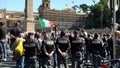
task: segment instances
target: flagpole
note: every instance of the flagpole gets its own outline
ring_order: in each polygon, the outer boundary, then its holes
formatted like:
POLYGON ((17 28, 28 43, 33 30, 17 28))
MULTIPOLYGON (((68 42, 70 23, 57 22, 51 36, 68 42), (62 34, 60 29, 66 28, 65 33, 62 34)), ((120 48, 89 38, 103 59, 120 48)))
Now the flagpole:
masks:
POLYGON ((43 26, 42 29, 43 33, 45 30, 43 26))
POLYGON ((51 29, 51 33, 52 31, 52 27, 50 27, 51 29))

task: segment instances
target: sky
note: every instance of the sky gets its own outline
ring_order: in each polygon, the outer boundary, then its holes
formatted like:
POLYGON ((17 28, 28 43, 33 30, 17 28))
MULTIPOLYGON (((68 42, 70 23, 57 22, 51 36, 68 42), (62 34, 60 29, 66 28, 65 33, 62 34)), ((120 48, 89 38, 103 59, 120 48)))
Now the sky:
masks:
MULTIPOLYGON (((99 0, 50 0, 50 5, 51 9, 55 9, 60 10, 67 8, 70 8, 74 5, 86 4, 89 5, 94 5, 94 2, 92 1, 95 1, 95 3, 99 2, 99 0), (64 6, 67 4, 69 6, 64 6), (74 1, 74 3, 71 2, 74 1)), ((25 5, 25 0, 0 0, 0 10, 2 8, 6 8, 7 10, 14 11, 24 11, 25 5)), ((33 8, 34 12, 35 12, 39 11, 37 10, 40 5, 42 4, 42 0, 33 0, 33 8)))

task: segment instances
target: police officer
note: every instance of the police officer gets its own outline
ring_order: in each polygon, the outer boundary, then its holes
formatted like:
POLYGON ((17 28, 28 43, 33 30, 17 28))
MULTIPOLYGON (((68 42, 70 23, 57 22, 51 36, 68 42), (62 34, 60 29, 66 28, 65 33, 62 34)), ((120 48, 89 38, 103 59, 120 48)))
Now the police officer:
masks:
POLYGON ((39 51, 38 53, 37 51, 37 59, 39 64, 39 68, 41 68, 41 58, 42 60, 41 56, 42 57, 41 53, 42 55, 41 46, 42 48, 42 43, 41 34, 38 32, 36 32, 35 35, 35 39, 38 43, 38 46, 40 50, 39 51))
POLYGON ((79 64, 82 64, 82 48, 85 42, 85 39, 81 37, 78 36, 78 32, 76 31, 73 32, 74 38, 73 36, 70 40, 71 46, 71 56, 72 64, 72 68, 81 68, 81 65, 79 64))
POLYGON ((44 37, 42 43, 42 68, 51 68, 52 64, 51 66, 52 62, 52 60, 55 49, 54 45, 55 47, 54 42, 49 36, 48 38, 48 35, 44 32, 42 32, 42 36, 44 37))
POLYGON ((94 67, 95 68, 99 68, 97 67, 101 66, 101 60, 100 55, 102 48, 103 43, 102 39, 101 39, 99 34, 95 33, 94 36, 93 40, 91 42, 92 56, 92 63, 94 67))
MULTIPOLYGON (((55 51, 53 55, 54 57, 53 58, 54 64, 53 68, 56 68, 57 66, 57 53, 56 49, 57 51, 56 47, 57 48, 55 44, 55 51)), ((51 37, 50 35, 51 38, 54 42, 56 45, 56 39, 57 35, 56 37, 55 33, 51 33, 51 37)))
POLYGON ((56 40, 57 52, 57 58, 58 64, 58 68, 64 68, 60 66, 62 65, 61 64, 63 63, 65 68, 68 68, 68 52, 70 48, 70 45, 69 38, 64 35, 66 34, 62 31, 61 30, 60 37, 56 40))
POLYGON ((31 68, 29 67, 33 68, 37 68, 37 59, 36 55, 38 55, 36 53, 40 51, 38 50, 40 50, 38 46, 38 42, 36 41, 34 37, 34 33, 33 32, 29 32, 28 35, 28 37, 27 37, 25 42, 24 43, 25 55, 25 59, 26 67, 24 68, 31 68))

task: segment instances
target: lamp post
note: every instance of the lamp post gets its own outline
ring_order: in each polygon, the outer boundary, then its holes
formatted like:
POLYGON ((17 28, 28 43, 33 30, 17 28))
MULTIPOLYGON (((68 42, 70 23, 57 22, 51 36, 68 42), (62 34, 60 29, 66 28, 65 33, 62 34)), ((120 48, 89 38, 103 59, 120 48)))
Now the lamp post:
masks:
POLYGON ((102 9, 103 11, 102 2, 101 4, 101 29, 102 31, 102 26, 103 16, 102 9))
MULTIPOLYGON (((93 11, 92 13, 92 30, 93 28, 93 11)), ((92 0, 92 1, 94 4, 92 7, 92 9, 94 5, 95 5, 95 0, 92 0)))
POLYGON ((115 30, 116 25, 115 27, 116 19, 116 11, 118 10, 119 6, 119 0, 108 0, 108 4, 109 10, 110 8, 113 12, 113 58, 115 61, 116 57, 116 47, 115 38, 115 34, 116 28, 115 30))

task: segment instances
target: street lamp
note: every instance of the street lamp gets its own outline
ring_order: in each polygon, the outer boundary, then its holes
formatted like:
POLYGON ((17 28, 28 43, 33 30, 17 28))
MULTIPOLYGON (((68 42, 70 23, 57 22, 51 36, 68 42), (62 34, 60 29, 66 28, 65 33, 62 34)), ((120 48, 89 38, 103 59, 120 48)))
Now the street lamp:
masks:
POLYGON ((116 17, 116 11, 118 10, 119 6, 119 0, 108 0, 108 4, 109 10, 110 8, 113 12, 113 58, 115 61, 116 57, 116 47, 115 38, 115 34, 116 28, 115 30, 116 17))
POLYGON ((102 2, 101 4, 101 31, 102 29, 102 24, 103 16, 102 9, 103 11, 102 2))

